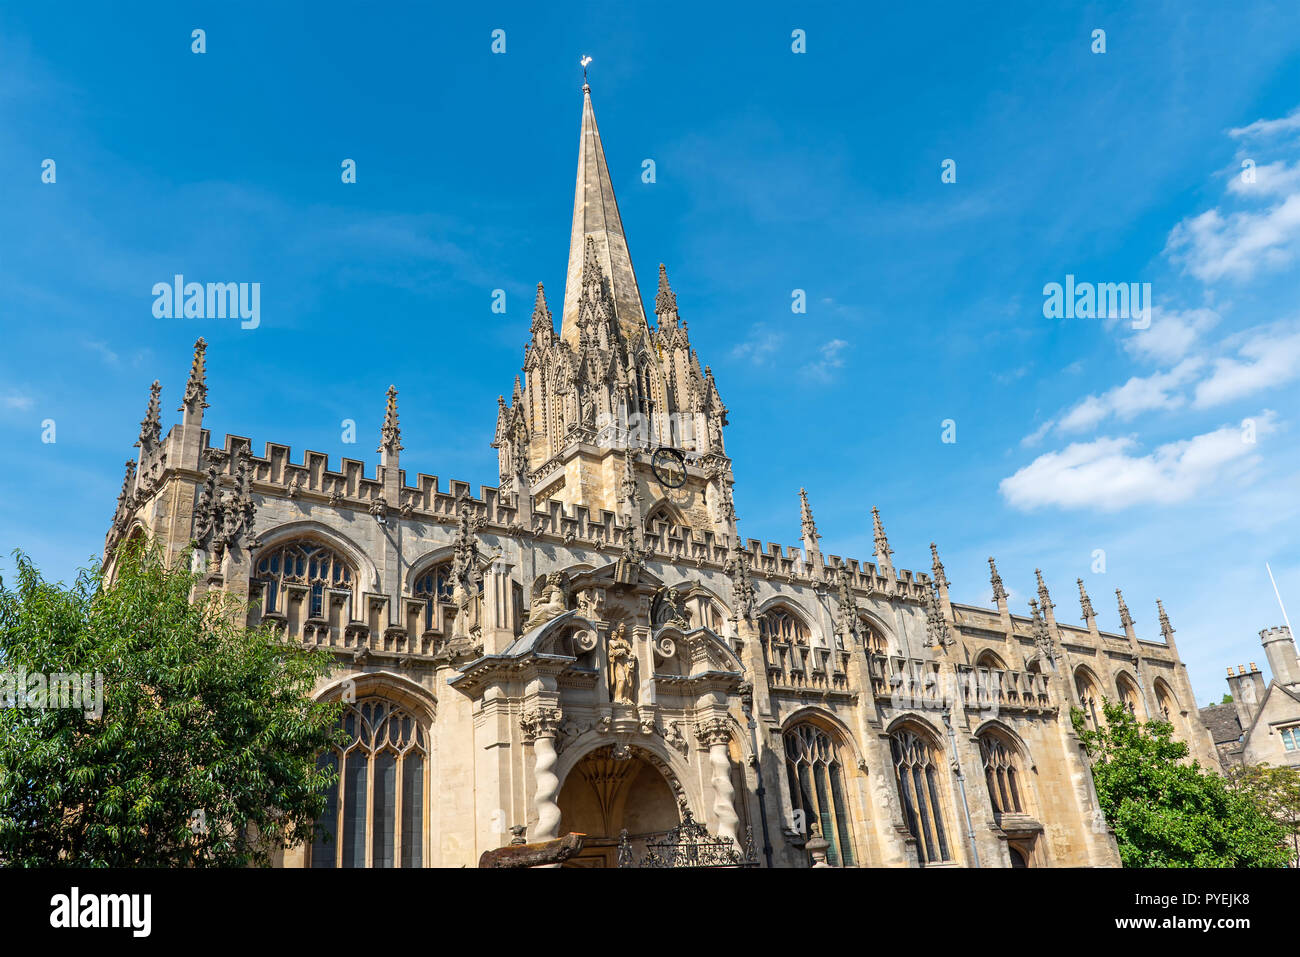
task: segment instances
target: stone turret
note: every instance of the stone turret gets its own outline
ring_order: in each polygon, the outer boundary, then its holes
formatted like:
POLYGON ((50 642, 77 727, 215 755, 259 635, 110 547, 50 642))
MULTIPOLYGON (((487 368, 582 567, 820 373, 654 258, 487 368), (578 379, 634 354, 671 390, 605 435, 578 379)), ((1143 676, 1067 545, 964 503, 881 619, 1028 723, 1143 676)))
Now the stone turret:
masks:
POLYGON ((1300 690, 1300 661, 1297 657, 1297 650, 1289 627, 1282 626, 1261 630, 1260 637, 1274 680, 1290 691, 1300 690))

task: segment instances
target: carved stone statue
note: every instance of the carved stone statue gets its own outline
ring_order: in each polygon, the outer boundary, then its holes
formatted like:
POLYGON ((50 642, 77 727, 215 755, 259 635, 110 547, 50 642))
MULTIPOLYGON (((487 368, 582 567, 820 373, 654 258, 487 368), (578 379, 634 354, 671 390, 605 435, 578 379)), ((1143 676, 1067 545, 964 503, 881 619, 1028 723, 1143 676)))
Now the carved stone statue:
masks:
POLYGON ((566 611, 566 602, 563 584, 563 573, 558 571, 550 574, 540 596, 532 601, 530 616, 524 627, 530 629, 554 618, 566 611))
POLYGON ((637 661, 631 644, 626 637, 626 623, 620 623, 616 631, 610 635, 608 646, 608 653, 612 695, 612 699, 616 704, 635 705, 637 661))

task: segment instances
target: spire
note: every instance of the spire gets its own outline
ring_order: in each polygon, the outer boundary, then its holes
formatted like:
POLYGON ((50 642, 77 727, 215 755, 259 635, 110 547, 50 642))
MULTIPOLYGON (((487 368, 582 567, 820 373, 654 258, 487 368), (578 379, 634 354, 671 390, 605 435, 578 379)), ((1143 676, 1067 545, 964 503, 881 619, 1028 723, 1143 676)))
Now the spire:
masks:
POLYGON ((659 276, 658 289, 655 302, 655 313, 659 318, 661 327, 670 324, 675 327, 678 322, 678 316, 676 298, 667 278, 665 266, 662 262, 659 266, 659 276))
POLYGON ((1082 619, 1091 626, 1092 622, 1095 618, 1095 612, 1089 597, 1085 589, 1083 579, 1079 578, 1077 581, 1080 597, 1080 606, 1082 614, 1082 619))
POLYGON ((997 602, 1001 603, 1006 601, 1008 596, 1003 584, 1002 579, 996 567, 994 557, 989 557, 988 562, 991 572, 991 582, 993 590, 993 599, 997 602))
POLYGON ((801 518, 801 532, 805 547, 808 551, 817 548, 817 543, 821 536, 818 532, 808 500, 806 490, 801 487, 799 491, 801 518))
POLYGON ((543 285, 540 281, 537 285, 536 297, 532 316, 531 331, 536 339, 540 338, 545 340, 554 334, 553 320, 546 301, 543 285))
POLYGON ((942 588, 946 589, 949 585, 946 575, 944 566, 939 557, 936 543, 932 542, 930 546, 932 557, 932 566, 933 580, 936 586, 942 588))
POLYGON ((146 416, 142 421, 140 434, 136 444, 141 450, 142 457, 149 455, 159 443, 161 436, 160 409, 160 397, 161 387, 158 380, 154 380, 150 389, 150 396, 146 416))
POLYGON ((386 393, 387 399, 385 417, 381 432, 382 438, 380 447, 376 450, 381 454, 381 465, 396 464, 397 454, 404 448, 400 443, 400 432, 397 405, 397 391, 394 385, 390 385, 386 393))
POLYGON ((638 344, 649 331, 592 105, 589 88, 584 85, 580 143, 569 256, 560 335, 576 349, 579 345, 579 303, 585 275, 595 265, 607 282, 617 324, 625 339, 638 344), (593 241, 594 256, 589 258, 586 251, 588 238, 593 241))
POLYGON ((1054 603, 1051 601, 1048 589, 1043 579, 1042 574, 1040 569, 1036 568, 1035 572, 1037 583, 1037 591, 1039 603, 1045 620, 1049 626, 1055 626, 1054 611, 1054 603))
POLYGON ((1161 633, 1165 640, 1166 644, 1172 645, 1173 641, 1172 637, 1175 631, 1172 627, 1161 600, 1157 599, 1157 603, 1159 615, 1159 621, 1161 633))
POLYGON ((1122 594, 1121 590, 1117 587, 1116 592, 1121 623, 1127 631, 1132 629, 1134 622, 1122 594))
POLYGON ((873 506, 872 511, 875 549, 874 553, 879 567, 888 570, 886 577, 893 577, 893 568, 890 556, 893 550, 889 545, 877 507, 873 506))
POLYGON ((205 360, 206 342, 201 336, 195 343, 191 369, 185 391, 182 404, 177 411, 183 412, 182 425, 196 424, 201 425, 204 410, 209 407, 206 401, 207 394, 205 360))
POLYGON ((1133 619, 1120 589, 1118 587, 1115 591, 1117 598, 1120 620, 1126 635, 1134 649, 1136 655, 1137 639, 1133 619))

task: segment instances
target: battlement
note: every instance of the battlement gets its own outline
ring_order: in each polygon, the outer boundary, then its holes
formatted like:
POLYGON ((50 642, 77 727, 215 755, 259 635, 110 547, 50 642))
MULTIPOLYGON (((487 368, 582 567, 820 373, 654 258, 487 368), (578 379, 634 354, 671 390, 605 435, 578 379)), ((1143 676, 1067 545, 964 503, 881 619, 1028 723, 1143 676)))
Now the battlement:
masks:
MULTIPOLYGON (((627 538, 627 525, 605 508, 594 514, 585 505, 568 506, 552 498, 535 504, 531 516, 522 516, 512 493, 493 486, 480 486, 476 496, 469 482, 452 479, 443 487, 439 476, 419 472, 412 481, 404 468, 397 471, 397 501, 388 501, 382 464, 368 469, 366 461, 345 457, 332 469, 329 454, 307 449, 296 462, 291 446, 267 441, 261 456, 254 452, 251 438, 227 433, 216 446, 208 429, 200 430, 198 473, 213 471, 221 484, 233 483, 242 463, 246 463, 252 490, 259 495, 318 501, 331 506, 361 508, 373 512, 396 513, 403 518, 454 524, 463 510, 468 510, 484 529, 500 534, 527 535, 558 540, 570 545, 578 540, 596 549, 623 549, 627 538)), ((841 566, 856 593, 889 595, 904 601, 925 602, 930 576, 901 569, 892 581, 871 562, 837 556, 819 556, 820 564, 811 563, 803 548, 749 538, 740 550, 755 577, 824 586, 841 566)), ((642 536, 642 547, 648 560, 722 568, 727 559, 727 541, 713 531, 659 522, 642 536)), ((164 455, 161 467, 169 471, 180 470, 176 461, 166 463, 164 455)), ((177 429, 173 427, 165 442, 170 442, 177 429)))

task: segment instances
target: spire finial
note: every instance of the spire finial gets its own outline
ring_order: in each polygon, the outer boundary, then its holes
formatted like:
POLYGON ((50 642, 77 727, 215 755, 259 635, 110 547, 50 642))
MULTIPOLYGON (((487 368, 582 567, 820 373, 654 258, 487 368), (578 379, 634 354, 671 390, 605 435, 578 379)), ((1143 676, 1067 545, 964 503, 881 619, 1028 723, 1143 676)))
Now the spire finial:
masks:
POLYGON ((1171 625, 1167 614, 1160 599, 1157 599, 1157 603, 1159 616, 1160 631, 1168 644, 1175 630, 1171 625))
POLYGON ((209 407, 206 401, 207 394, 205 360, 206 342, 201 336, 195 343, 192 364, 183 399, 183 404, 176 410, 184 413, 183 423, 187 425, 191 417, 196 417, 201 424, 203 410, 209 407))
POLYGON ((893 550, 889 545, 877 507, 872 507, 875 555, 882 564, 888 563, 893 550))
POLYGON ((949 586, 944 566, 939 557, 936 543, 931 542, 930 547, 932 558, 932 567, 933 579, 936 586, 946 588, 949 586))
POLYGON ((581 58, 580 63, 583 69, 583 77, 584 81, 583 92, 589 92, 590 88, 588 82, 588 66, 592 61, 592 57, 588 55, 585 55, 581 58))
POLYGON ((1008 596, 1001 577, 998 571, 993 557, 989 557, 988 562, 991 572, 991 582, 993 590, 993 597, 995 601, 1005 601, 1008 596))
POLYGON ((532 317, 531 330, 534 335, 545 332, 548 336, 554 334, 553 320, 546 301, 543 283, 538 282, 537 289, 532 317))
POLYGON ((1054 607, 1054 603, 1051 601, 1047 586, 1046 586, 1040 569, 1036 568, 1035 571, 1039 601, 1045 615, 1054 607))
POLYGON ((1078 578, 1077 581, 1080 597, 1080 605, 1083 619, 1086 623, 1095 617, 1095 613, 1089 597, 1085 589, 1084 583, 1082 578, 1078 578))
POLYGON ((160 409, 160 395, 161 387, 158 380, 154 380, 150 389, 150 397, 145 418, 141 423, 141 430, 136 445, 140 447, 143 455, 148 455, 159 443, 161 436, 160 409))
POLYGON ((662 262, 659 266, 659 276, 658 289, 655 302, 655 311, 661 322, 670 321, 675 324, 678 319, 677 306, 675 294, 671 288, 666 272, 666 267, 662 262))
POLYGON ((404 449, 400 442, 400 431, 398 418, 397 401, 398 390, 391 383, 386 393, 387 399, 384 423, 381 431, 382 439, 381 444, 377 451, 389 455, 394 455, 404 449))
POLYGON ((1116 593, 1120 615, 1121 623, 1125 628, 1130 628, 1134 623, 1126 603, 1119 588, 1116 588, 1116 593))
POLYGON ((806 489, 801 487, 799 491, 801 518, 801 532, 806 548, 816 547, 816 543, 821 537, 816 526, 807 496, 806 489))

